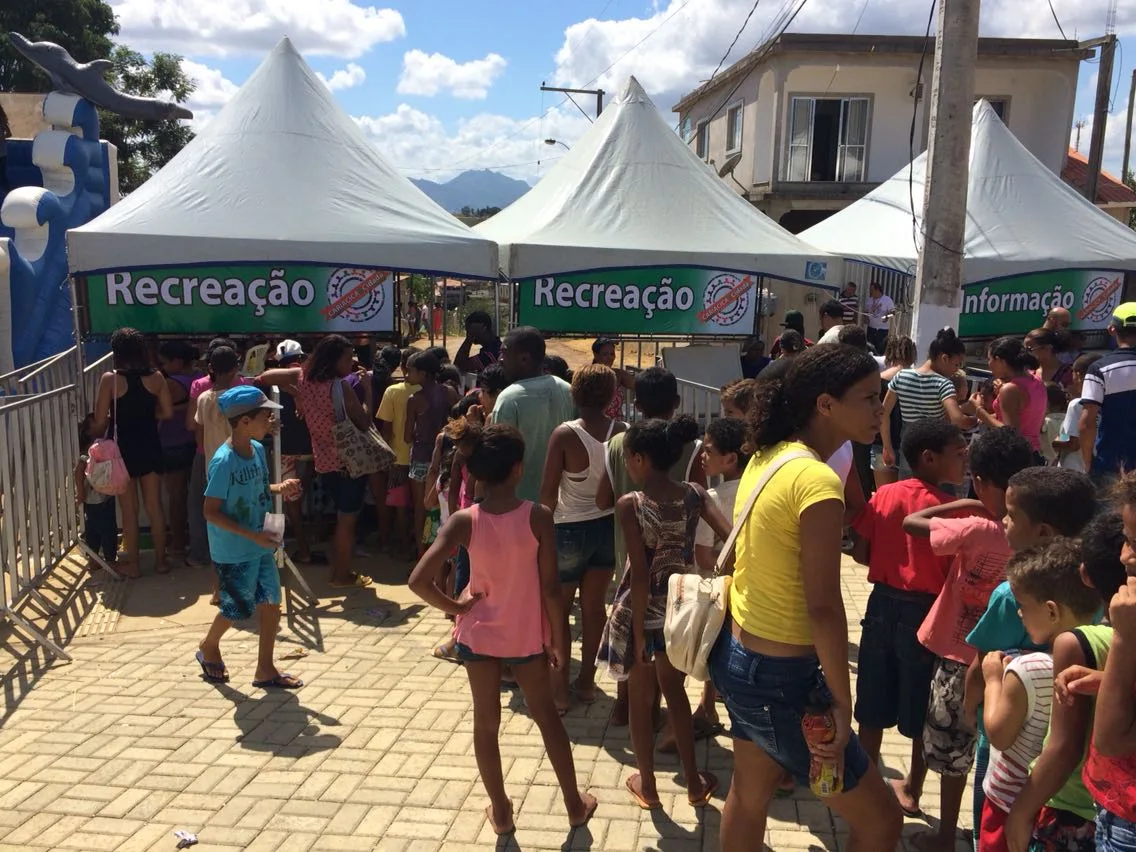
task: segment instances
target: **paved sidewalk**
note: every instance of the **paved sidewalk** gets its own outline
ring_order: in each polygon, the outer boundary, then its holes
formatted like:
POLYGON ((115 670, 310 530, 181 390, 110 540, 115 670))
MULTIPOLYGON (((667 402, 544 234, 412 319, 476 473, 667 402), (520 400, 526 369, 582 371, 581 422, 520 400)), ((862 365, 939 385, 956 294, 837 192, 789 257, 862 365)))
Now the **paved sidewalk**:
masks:
MULTIPOLYGON (((448 625, 440 615, 422 610, 399 584, 407 569, 388 567, 383 573, 390 584, 333 599, 288 620, 277 646, 288 670, 303 676, 308 685, 296 693, 270 693, 250 687, 257 639, 250 631, 233 631, 223 647, 233 682, 220 687, 204 683, 192 655, 213 611, 207 604, 208 579, 202 571, 82 589, 62 619, 74 663, 45 666, 10 636, 0 636, 6 666, 23 654, 3 681, 6 714, 0 733, 0 850, 173 850, 175 829, 197 833, 200 850, 361 850, 576 849, 690 852, 717 850, 722 790, 705 812, 692 809, 676 780, 677 758, 659 758, 659 785, 665 808, 652 814, 635 809, 621 783, 633 770, 628 731, 607 726, 610 699, 572 710, 564 720, 574 744, 577 775, 602 803, 590 826, 570 834, 538 732, 515 693, 503 691, 502 753, 507 785, 517 809, 516 838, 498 845, 483 815, 487 800, 475 773, 469 691, 462 669, 429 656, 448 625)), ((773 803, 766 842, 772 850, 844 849, 848 830, 806 791, 773 803)), ((862 569, 846 564, 846 600, 854 642, 868 592, 862 569)), ((699 745, 699 762, 728 786, 731 757, 728 737, 699 745)), ((905 769, 909 744, 893 733, 883 741, 886 763, 897 772, 905 769)), ((930 815, 938 813, 938 786, 932 775, 924 800, 930 815)), ((925 820, 908 820, 904 838, 927 828, 925 820)), ((969 827, 969 791, 962 820, 969 827)), ((327 569, 306 569, 313 580, 327 569)))

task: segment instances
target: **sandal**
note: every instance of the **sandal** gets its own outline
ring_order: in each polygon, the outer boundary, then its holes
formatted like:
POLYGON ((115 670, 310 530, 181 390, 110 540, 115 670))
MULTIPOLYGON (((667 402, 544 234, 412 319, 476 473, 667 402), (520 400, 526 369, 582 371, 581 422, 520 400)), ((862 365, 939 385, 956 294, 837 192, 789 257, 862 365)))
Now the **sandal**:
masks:
POLYGON ((304 684, 303 680, 286 673, 280 673, 272 678, 265 680, 254 680, 251 685, 255 688, 262 688, 266 689, 273 688, 293 690, 301 688, 304 684))
POLYGON ((436 646, 431 655, 436 659, 459 664, 462 662, 449 642, 444 642, 436 646))
POLYGON ((689 804, 694 807, 704 807, 708 805, 713 795, 718 790, 719 782, 715 775, 709 772, 699 772, 700 776, 705 786, 703 794, 696 799, 687 797, 689 804))
POLYGON ((501 827, 494 821, 492 805, 491 804, 486 807, 485 812, 487 818, 495 834, 499 837, 511 835, 515 832, 515 823, 512 817, 506 827, 501 827))
POLYGON ((202 669, 204 679, 212 683, 227 683, 230 679, 225 665, 222 661, 214 662, 205 660, 203 651, 199 650, 195 653, 195 657, 202 669))
POLYGON ((661 800, 649 801, 641 794, 641 789, 637 791, 633 785, 636 780, 641 781, 641 776, 637 773, 628 778, 625 784, 626 789, 630 792, 638 805, 643 810, 657 810, 662 808, 662 804, 661 800))
POLYGON ((371 577, 365 575, 353 574, 351 580, 346 582, 338 582, 332 581, 330 584, 332 588, 340 589, 361 588, 365 588, 371 585, 373 581, 371 577))

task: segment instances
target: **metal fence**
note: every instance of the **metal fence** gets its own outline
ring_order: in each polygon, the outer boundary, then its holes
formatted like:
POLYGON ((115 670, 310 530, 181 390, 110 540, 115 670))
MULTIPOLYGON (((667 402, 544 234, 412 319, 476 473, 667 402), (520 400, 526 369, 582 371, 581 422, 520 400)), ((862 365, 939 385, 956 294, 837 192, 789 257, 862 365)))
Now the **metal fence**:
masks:
POLYGON ((0 376, 0 396, 9 397, 16 397, 47 392, 75 383, 80 367, 79 347, 72 347, 67 350, 16 370, 0 376))
MULTIPOLYGON (((39 393, 8 396, 0 406, 0 568, 3 572, 3 593, 0 599, 0 613, 30 638, 58 657, 69 660, 69 656, 21 614, 21 607, 31 597, 42 609, 54 614, 55 606, 37 589, 47 573, 72 554, 81 541, 80 509, 74 499, 73 471, 79 456, 77 421, 79 402, 79 386, 74 382, 39 393)), ((39 380, 47 382, 54 365, 42 365, 39 380)))

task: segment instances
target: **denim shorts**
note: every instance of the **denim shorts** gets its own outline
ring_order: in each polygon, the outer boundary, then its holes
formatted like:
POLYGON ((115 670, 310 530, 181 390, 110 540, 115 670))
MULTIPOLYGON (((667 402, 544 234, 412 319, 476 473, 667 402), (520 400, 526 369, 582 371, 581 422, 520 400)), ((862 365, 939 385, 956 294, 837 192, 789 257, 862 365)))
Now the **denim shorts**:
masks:
POLYGON ((936 657, 922 646, 916 634, 935 600, 934 595, 904 592, 877 583, 869 597, 863 622, 857 664, 855 720, 868 728, 887 729, 898 725, 899 733, 910 739, 922 738, 936 657))
POLYGON ((430 466, 430 462, 411 461, 408 473, 409 479, 418 482, 425 482, 427 478, 430 466))
POLYGON ((364 498, 368 483, 368 477, 351 478, 346 472, 338 471, 322 474, 323 487, 331 500, 337 513, 342 514, 356 514, 363 508, 364 498))
POLYGON ((898 466, 894 464, 892 465, 885 465, 883 458, 883 446, 880 444, 873 444, 870 449, 871 457, 871 467, 873 471, 883 471, 887 470, 898 471, 898 466))
POLYGON ((281 604, 281 586, 274 553, 267 553, 258 558, 240 563, 214 563, 219 583, 220 613, 231 621, 241 621, 251 617, 257 605, 266 604, 277 605, 281 604))
POLYGON ((544 656, 544 652, 526 656, 501 658, 482 655, 475 652, 466 645, 459 643, 455 643, 455 656, 463 662, 480 662, 497 661, 505 665, 521 665, 535 660, 544 656))
POLYGON ((1097 811, 1095 838, 1097 852, 1136 852, 1136 824, 1112 813, 1098 806, 1097 811))
MULTIPOLYGON (((752 742, 783 768, 791 773, 798 785, 808 786, 811 755, 801 727, 806 706, 814 696, 831 697, 816 656, 792 657, 775 657, 754 653, 731 634, 732 622, 728 618, 711 654, 710 669, 712 682, 722 696, 731 721, 731 736, 752 742)), ((844 791, 852 791, 869 769, 869 758, 853 732, 844 752, 844 791)))
POLYGON ((578 584, 587 569, 602 569, 610 572, 615 564, 614 537, 614 519, 610 515, 590 520, 556 524, 557 563, 561 582, 578 584))

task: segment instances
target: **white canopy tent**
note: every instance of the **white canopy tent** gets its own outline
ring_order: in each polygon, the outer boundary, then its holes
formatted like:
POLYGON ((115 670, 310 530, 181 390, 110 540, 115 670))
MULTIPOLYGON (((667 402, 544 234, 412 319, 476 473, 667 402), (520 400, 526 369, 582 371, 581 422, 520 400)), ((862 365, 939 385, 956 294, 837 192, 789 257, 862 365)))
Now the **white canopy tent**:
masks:
MULTIPOLYGON (((1100 210, 1033 156, 1002 122, 988 103, 980 100, 973 112, 965 239, 964 283, 968 285, 1012 276, 1069 269, 1136 271, 1136 233, 1100 210)), ((803 240, 843 258, 915 275, 923 227, 922 217, 927 157, 926 152, 863 198, 799 235, 803 240), (915 210, 915 224, 912 219, 912 196, 915 210)))
POLYGON ((580 271, 653 266, 690 266, 750 273, 820 286, 838 286, 841 262, 803 243, 735 194, 671 129, 636 80, 631 77, 621 94, 531 191, 473 230, 499 243, 501 270, 513 280, 580 271))
POLYGON ((151 266, 266 262, 353 265, 484 278, 498 277, 497 247, 438 206, 391 166, 335 101, 330 91, 285 37, 220 113, 172 160, 151 179, 101 216, 68 234, 69 264, 73 274, 151 266))

